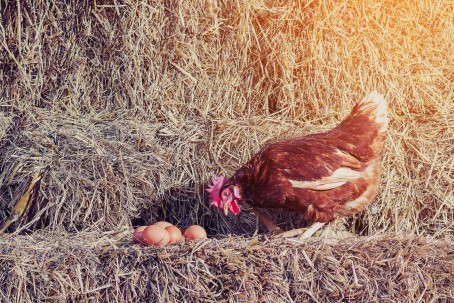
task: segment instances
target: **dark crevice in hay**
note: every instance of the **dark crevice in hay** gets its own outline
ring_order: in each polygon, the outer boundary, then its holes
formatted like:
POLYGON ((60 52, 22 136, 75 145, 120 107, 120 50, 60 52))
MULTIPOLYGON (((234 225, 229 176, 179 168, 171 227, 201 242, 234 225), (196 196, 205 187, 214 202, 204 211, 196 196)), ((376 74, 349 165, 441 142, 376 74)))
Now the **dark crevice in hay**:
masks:
POLYGON ((346 219, 345 226, 346 230, 353 231, 356 235, 361 236, 368 236, 368 231, 370 227, 366 219, 366 214, 367 210, 366 210, 352 217, 346 219))
POLYGON ((250 236, 257 232, 262 233, 266 232, 266 228, 257 224, 256 218, 250 211, 247 205, 243 205, 243 210, 241 214, 237 216, 231 215, 225 217, 222 212, 210 204, 207 198, 205 184, 196 185, 194 184, 188 184, 192 186, 184 186, 176 188, 172 188, 164 192, 161 198, 156 201, 156 205, 160 207, 154 211, 146 210, 142 211, 139 218, 134 219, 132 222, 134 227, 142 225, 149 225, 156 221, 165 220, 183 229, 191 225, 195 224, 203 226, 210 237, 222 237, 228 234, 243 236, 250 236))

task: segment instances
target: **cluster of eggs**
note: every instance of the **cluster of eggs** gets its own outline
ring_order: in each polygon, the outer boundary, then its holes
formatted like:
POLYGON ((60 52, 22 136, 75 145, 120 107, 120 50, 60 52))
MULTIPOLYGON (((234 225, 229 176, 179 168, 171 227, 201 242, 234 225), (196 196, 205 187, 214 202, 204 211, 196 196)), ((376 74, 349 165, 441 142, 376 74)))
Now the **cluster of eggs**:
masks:
POLYGON ((184 238, 192 240, 206 238, 207 234, 204 228, 198 225, 194 225, 190 226, 185 230, 183 234, 179 228, 169 223, 170 222, 161 221, 148 226, 140 226, 135 229, 133 233, 133 242, 138 243, 143 243, 147 245, 151 245, 160 246, 180 241, 184 238))

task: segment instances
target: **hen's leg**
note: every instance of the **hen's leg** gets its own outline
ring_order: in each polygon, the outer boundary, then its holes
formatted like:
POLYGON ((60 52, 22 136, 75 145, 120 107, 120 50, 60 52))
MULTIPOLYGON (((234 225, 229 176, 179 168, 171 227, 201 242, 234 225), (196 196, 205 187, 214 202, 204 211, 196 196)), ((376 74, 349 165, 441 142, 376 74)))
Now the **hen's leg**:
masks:
POLYGON ((269 233, 275 234, 279 234, 283 232, 283 230, 272 221, 269 217, 269 216, 264 213, 258 209, 254 207, 253 206, 253 211, 255 214, 266 227, 268 229, 269 233))

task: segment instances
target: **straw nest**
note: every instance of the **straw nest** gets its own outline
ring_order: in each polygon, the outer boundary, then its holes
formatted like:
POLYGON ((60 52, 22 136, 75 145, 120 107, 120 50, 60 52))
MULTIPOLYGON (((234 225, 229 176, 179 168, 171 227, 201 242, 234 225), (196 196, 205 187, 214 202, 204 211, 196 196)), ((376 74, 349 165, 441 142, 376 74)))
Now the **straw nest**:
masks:
POLYGON ((288 240, 271 240, 256 238, 233 238, 203 240, 167 246, 163 249, 131 245, 129 232, 117 233, 82 232, 72 236, 41 232, 30 236, 19 236, 8 241, 0 240, 0 266, 4 269, 0 275, 0 301, 14 298, 19 302, 175 302, 323 302, 346 301, 377 302, 447 302, 454 297, 454 245, 421 237, 371 236, 329 243, 320 239, 313 239, 303 244, 288 240))
MULTIPOLYGON (((168 249, 169 261, 159 259, 160 251, 122 246, 100 255, 106 236, 95 241, 93 231, 107 233, 163 219, 179 225, 201 224, 213 235, 249 235, 265 231, 245 208, 238 217, 225 217, 209 205, 204 190, 211 176, 231 174, 267 142, 330 129, 342 120, 361 97, 374 89, 384 93, 389 102, 390 122, 382 164, 382 178, 378 196, 370 207, 347 222, 350 231, 364 236, 384 232, 430 236, 448 241, 453 236, 454 208, 453 188, 454 176, 454 6, 451 1, 262 1, 75 1, 0 1, 0 222, 7 220, 29 187, 36 172, 42 177, 30 194, 30 202, 20 219, 6 231, 10 233, 26 233, 44 229, 48 232, 2 240, 2 296, 18 295, 25 300, 68 297, 75 301, 84 298, 125 299, 136 293, 143 298, 180 300, 183 289, 207 299, 242 300, 243 294, 252 300, 302 301, 359 298, 407 298, 412 299, 447 298, 448 259, 452 257, 452 246, 419 238, 365 238, 337 244, 324 244, 320 239, 304 245, 302 252, 287 242, 264 242, 251 250, 247 248, 251 240, 235 238, 209 241, 197 252, 187 244, 168 249), (66 233, 82 232, 80 236, 71 237, 66 233), (403 283, 393 282, 393 277, 403 278, 403 283)), ((298 216, 284 212, 273 213, 285 230, 299 225, 298 216)))

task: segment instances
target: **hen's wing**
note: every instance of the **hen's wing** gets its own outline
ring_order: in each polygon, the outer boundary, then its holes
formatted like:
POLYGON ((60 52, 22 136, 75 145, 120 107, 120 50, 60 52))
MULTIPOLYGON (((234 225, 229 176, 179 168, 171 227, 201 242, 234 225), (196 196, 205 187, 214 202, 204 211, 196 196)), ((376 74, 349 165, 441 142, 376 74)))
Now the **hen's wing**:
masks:
POLYGON ((290 152, 280 153, 280 156, 286 157, 286 161, 276 161, 275 166, 290 183, 294 188, 318 190, 329 190, 341 186, 347 182, 356 180, 361 177, 361 171, 365 165, 360 160, 332 145, 332 143, 321 139, 315 140, 303 140, 306 142, 295 142, 296 147, 290 152))
POLYGON ((329 132, 278 142, 264 149, 264 154, 270 153, 266 157, 273 158, 272 164, 280 179, 284 179, 291 184, 287 191, 286 206, 304 212, 307 219, 318 221, 328 221, 338 216, 348 215, 359 211, 372 202, 376 194, 379 181, 379 158, 381 154, 387 123, 387 117, 386 102, 380 94, 372 93, 362 100, 345 120, 335 128, 329 132))
MULTIPOLYGON (((275 145, 265 152, 265 157, 274 157, 273 161, 268 161, 269 174, 275 174, 270 177, 269 190, 264 192, 274 193, 278 191, 285 196, 279 199, 281 206, 303 213, 307 221, 316 221, 327 222, 338 216, 348 215, 357 212, 370 203, 375 194, 378 183, 378 160, 374 158, 367 162, 363 162, 345 151, 341 150, 330 141, 322 139, 320 135, 302 140, 296 140, 292 142, 286 142, 284 146, 275 145), (274 189, 275 184, 278 188, 274 189)), ((276 199, 263 199, 263 207, 275 207, 276 199)))
POLYGON ((278 144, 281 148, 286 144, 294 146, 296 152, 290 160, 294 166, 287 169, 286 173, 291 180, 298 181, 294 184, 299 188, 310 188, 316 190, 335 188, 343 183, 357 179, 359 175, 358 170, 362 169, 371 161, 380 156, 387 127, 387 103, 383 96, 376 92, 372 92, 360 101, 346 118, 335 128, 325 133, 316 134, 292 140, 278 144))

